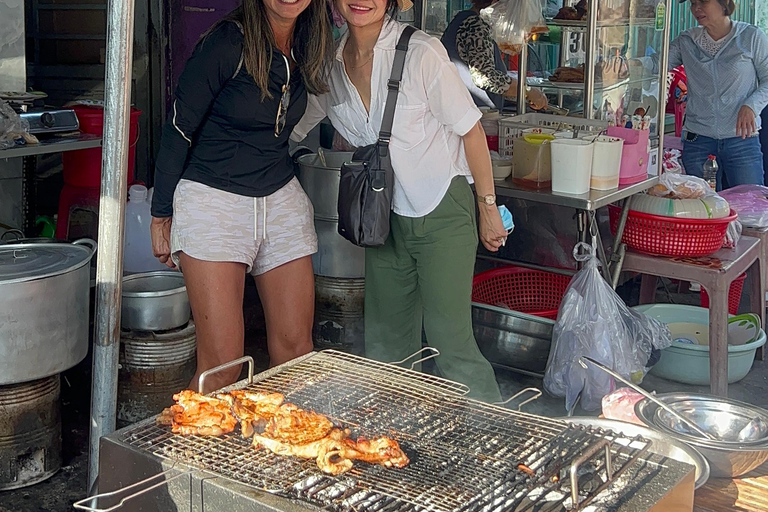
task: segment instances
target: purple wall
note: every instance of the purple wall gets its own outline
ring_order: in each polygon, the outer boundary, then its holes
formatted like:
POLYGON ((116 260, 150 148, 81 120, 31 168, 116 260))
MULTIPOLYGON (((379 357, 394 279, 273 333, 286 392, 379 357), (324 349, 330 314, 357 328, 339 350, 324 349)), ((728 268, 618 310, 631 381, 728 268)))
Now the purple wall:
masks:
POLYGON ((170 0, 167 32, 170 42, 168 50, 168 75, 167 100, 166 104, 170 108, 172 104, 171 96, 176 86, 178 78, 201 35, 220 19, 240 5, 240 0, 170 0))

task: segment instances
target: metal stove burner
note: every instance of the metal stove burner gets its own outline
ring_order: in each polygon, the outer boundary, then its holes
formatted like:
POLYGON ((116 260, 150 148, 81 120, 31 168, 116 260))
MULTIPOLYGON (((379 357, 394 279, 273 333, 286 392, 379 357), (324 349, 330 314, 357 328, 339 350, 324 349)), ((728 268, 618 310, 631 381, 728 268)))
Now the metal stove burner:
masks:
POLYGON ((60 378, 58 374, 53 376, 23 384, 0 386, 0 491, 29 486, 51 477, 61 466, 61 425, 59 397, 60 393, 60 378))
POLYGON ((118 378, 118 405, 117 418, 119 426, 125 426, 155 415, 173 403, 172 395, 187 387, 196 370, 196 339, 194 322, 190 321, 187 325, 170 331, 156 332, 123 331, 121 335, 120 356, 120 366, 118 378))
POLYGON ((20 114, 20 117, 28 121, 30 126, 29 132, 33 134, 48 134, 77 131, 79 127, 79 122, 74 110, 70 109, 46 109, 34 109, 20 114))

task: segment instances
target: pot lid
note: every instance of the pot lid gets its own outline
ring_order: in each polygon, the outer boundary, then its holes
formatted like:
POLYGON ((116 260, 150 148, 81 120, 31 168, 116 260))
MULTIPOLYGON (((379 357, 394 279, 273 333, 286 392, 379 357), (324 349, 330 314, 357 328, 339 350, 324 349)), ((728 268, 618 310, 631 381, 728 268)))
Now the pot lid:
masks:
POLYGON ((94 252, 89 246, 67 243, 46 243, 44 244, 13 244, 0 246, 0 284, 7 284, 35 280, 62 274, 80 267, 89 262, 94 252))

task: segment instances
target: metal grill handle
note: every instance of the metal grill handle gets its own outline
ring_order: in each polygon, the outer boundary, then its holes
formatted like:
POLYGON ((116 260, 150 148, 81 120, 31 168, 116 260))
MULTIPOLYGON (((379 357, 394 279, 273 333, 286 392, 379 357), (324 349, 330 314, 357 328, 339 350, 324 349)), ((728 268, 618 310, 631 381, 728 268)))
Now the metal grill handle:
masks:
POLYGON ((400 361, 389 363, 395 365, 399 365, 405 363, 411 359, 417 357, 426 352, 431 352, 430 355, 421 358, 411 363, 410 369, 413 370, 417 364, 421 363, 434 358, 440 355, 440 351, 432 347, 425 347, 420 350, 400 361))
POLYGON ((495 403, 494 405, 505 405, 514 400, 527 393, 531 393, 532 396, 518 404, 517 409, 520 412, 522 407, 527 404, 538 399, 542 395, 542 391, 537 388, 533 387, 528 387, 530 388, 525 388, 520 391, 504 401, 495 403))
POLYGON ((134 492, 124 497, 116 504, 108 508, 100 508, 92 507, 85 504, 96 502, 97 505, 99 499, 116 496, 129 490, 145 485, 151 481, 164 476, 174 470, 173 467, 167 470, 149 477, 119 490, 98 494, 88 497, 73 504, 75 509, 91 512, 110 512, 118 509, 124 506, 125 502, 159 487, 163 486, 174 480, 192 474, 188 471, 182 472, 170 478, 162 480, 150 486, 134 492))
POLYGON ((203 393, 205 379, 210 375, 217 373, 221 371, 248 362, 248 384, 253 384, 254 366, 254 359, 250 356, 245 356, 205 371, 199 376, 198 383, 198 392, 203 393))
POLYGON ((572 511, 576 511, 580 510, 578 481, 578 470, 581 465, 589 460, 600 450, 604 448, 605 458, 605 467, 607 478, 609 482, 613 480, 613 474, 611 448, 610 442, 606 439, 604 439, 589 448, 585 453, 572 463, 569 470, 571 487, 572 511))

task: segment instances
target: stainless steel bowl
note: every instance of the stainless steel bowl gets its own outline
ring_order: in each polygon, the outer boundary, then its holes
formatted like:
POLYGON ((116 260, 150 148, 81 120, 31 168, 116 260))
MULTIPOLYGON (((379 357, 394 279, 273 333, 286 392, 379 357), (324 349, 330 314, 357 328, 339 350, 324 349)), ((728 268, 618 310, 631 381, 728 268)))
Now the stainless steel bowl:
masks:
MULTIPOLYGON (((682 400, 667 404, 670 408, 687 419, 692 421, 704 431, 716 437, 719 442, 727 444, 755 444, 768 443, 768 413, 762 409, 751 405, 725 399, 714 400, 706 398, 691 400, 682 400)), ((656 425, 669 432, 675 433, 698 440, 706 441, 692 431, 686 424, 664 409, 660 407, 655 412, 653 420, 656 425)))
POLYGON ((640 436, 651 441, 650 451, 662 456, 681 462, 689 464, 695 467, 695 488, 697 489, 706 483, 710 475, 710 467, 706 459, 694 448, 685 443, 671 438, 659 432, 646 427, 620 421, 589 417, 569 417, 562 420, 579 425, 586 425, 612 431, 630 437, 640 436))
MULTIPOLYGON (((746 474, 768 461, 768 442, 758 444, 752 443, 727 443, 705 440, 671 430, 664 429, 655 423, 656 411, 660 408, 655 403, 648 399, 643 399, 636 404, 635 411, 638 418, 648 427, 662 432, 666 435, 695 447, 709 462, 712 476, 720 478, 733 478, 746 474)), ((721 403, 725 406, 730 400, 712 396, 682 393, 657 394, 657 398, 667 404, 692 400, 706 400, 721 403)))
POLYGON ((494 365, 528 375, 543 377, 550 351, 554 321, 489 305, 472 302, 472 311, 473 331, 479 347, 484 356, 494 365))
POLYGON ((191 312, 185 284, 182 273, 170 271, 158 271, 131 275, 123 277, 121 326, 125 329, 144 331, 163 331, 177 328, 184 325, 190 320, 191 312))

